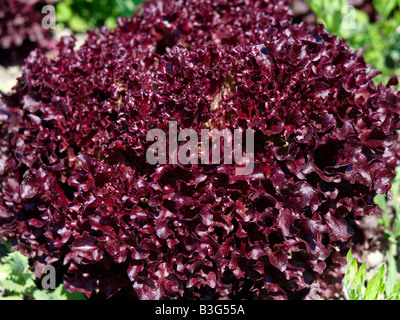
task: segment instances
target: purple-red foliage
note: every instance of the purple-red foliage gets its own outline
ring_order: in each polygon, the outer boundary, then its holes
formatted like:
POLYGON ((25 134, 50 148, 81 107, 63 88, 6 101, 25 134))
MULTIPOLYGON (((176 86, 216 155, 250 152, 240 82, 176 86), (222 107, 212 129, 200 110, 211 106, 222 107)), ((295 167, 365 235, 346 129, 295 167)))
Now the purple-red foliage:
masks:
POLYGON ((373 199, 376 194, 388 192, 395 168, 399 163, 399 96, 394 89, 371 83, 376 72, 368 72, 364 60, 320 26, 309 30, 305 24, 292 25, 286 1, 240 0, 183 0, 179 1, 153 1, 143 5, 143 12, 119 21, 115 31, 90 32, 87 42, 75 51, 73 38, 64 38, 59 46, 59 55, 49 62, 38 49, 29 56, 15 92, 4 96, 0 105, 0 229, 6 238, 18 244, 17 248, 32 257, 38 271, 45 264, 52 264, 62 271, 64 283, 68 290, 109 297, 123 293, 139 299, 179 298, 192 299, 290 299, 311 298, 321 285, 322 276, 335 277, 341 265, 335 257, 341 254, 363 216, 376 212, 373 199), (255 166, 252 175, 235 176, 235 165, 149 165, 146 161, 146 133, 154 127, 168 131, 168 120, 177 120, 179 128, 193 128, 199 133, 203 128, 255 129, 255 166))
POLYGON ((60 0, 0 0, 0 64, 8 65, 9 64, 21 63, 24 58, 26 58, 30 51, 36 48, 42 48, 47 49, 52 45, 51 36, 51 30, 42 27, 42 19, 47 15, 42 13, 42 8, 47 5, 52 4, 60 0))

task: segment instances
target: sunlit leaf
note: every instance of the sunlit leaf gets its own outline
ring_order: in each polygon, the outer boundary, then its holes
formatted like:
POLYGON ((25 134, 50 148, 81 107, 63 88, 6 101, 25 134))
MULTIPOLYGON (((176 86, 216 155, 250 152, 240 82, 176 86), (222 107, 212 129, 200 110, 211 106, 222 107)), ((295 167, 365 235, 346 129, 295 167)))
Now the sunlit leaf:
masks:
POLYGON ((385 290, 384 278, 385 274, 385 267, 383 264, 378 271, 368 282, 368 284, 365 290, 364 296, 364 300, 377 300, 378 298, 385 290))

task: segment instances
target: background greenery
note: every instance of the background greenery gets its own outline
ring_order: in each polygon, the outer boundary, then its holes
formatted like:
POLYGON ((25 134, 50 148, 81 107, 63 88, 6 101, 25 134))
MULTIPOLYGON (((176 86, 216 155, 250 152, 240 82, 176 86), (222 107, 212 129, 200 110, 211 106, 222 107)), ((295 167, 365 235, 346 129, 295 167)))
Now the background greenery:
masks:
POLYGON ((353 300, 378 300, 382 299, 389 300, 400 300, 400 280, 394 282, 389 276, 385 278, 385 265, 382 265, 377 272, 373 275, 369 281, 366 281, 367 276, 366 267, 366 263, 364 263, 359 267, 356 259, 352 257, 352 250, 350 249, 347 255, 347 262, 343 284, 343 289, 346 299, 353 300))
MULTIPOLYGON (((38 280, 30 269, 28 258, 23 255, 19 252, 15 251, 16 252, 8 253, 0 267, 0 281, 2 300, 83 300, 86 298, 83 294, 75 292, 71 293, 66 291, 61 283, 55 290, 46 290, 40 289, 38 285, 36 284, 38 280)), ((3 243, 3 249, 4 247, 8 252, 10 249, 9 245, 3 243)))
POLYGON ((352 7, 347 0, 305 0, 311 9, 316 15, 319 21, 322 21, 325 27, 328 31, 345 39, 353 50, 361 49, 365 50, 363 54, 365 61, 371 64, 372 68, 382 71, 382 75, 376 76, 375 83, 387 82, 394 75, 400 76, 400 9, 400 0, 373 0, 372 3, 374 8, 379 15, 379 21, 372 21, 371 17, 365 12, 359 9, 352 7))
POLYGON ((111 29, 115 26, 117 17, 128 17, 132 15, 140 3, 144 2, 144 0, 64 0, 56 4, 56 13, 58 28, 68 27, 75 32, 84 32, 84 31, 105 25, 111 29))

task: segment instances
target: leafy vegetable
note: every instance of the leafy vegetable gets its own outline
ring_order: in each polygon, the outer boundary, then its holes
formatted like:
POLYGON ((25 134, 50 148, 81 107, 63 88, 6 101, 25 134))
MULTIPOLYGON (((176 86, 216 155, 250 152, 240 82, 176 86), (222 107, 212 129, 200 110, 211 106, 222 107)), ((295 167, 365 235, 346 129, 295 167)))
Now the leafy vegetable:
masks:
POLYGON ((35 287, 35 278, 32 272, 29 271, 28 258, 24 256, 18 252, 10 253, 6 258, 7 263, 3 264, 0 264, 0 285, 13 294, 8 297, 21 298, 24 293, 30 290, 35 287))
POLYGON ((400 7, 399 0, 372 0, 373 6, 378 13, 380 17, 377 21, 371 22, 368 14, 361 10, 350 6, 348 0, 306 0, 313 12, 317 15, 318 19, 323 22, 327 30, 345 39, 354 50, 363 49, 363 56, 367 62, 371 64, 373 68, 381 71, 383 75, 378 75, 375 79, 375 83, 388 82, 391 77, 395 75, 400 76, 400 68, 398 68, 400 60, 400 11, 395 9, 400 7))
POLYGON ((84 300, 86 299, 84 295, 80 293, 76 292, 70 292, 66 291, 64 286, 61 284, 54 290, 34 290, 32 294, 33 294, 33 298, 36 300, 84 300))
POLYGON ((19 300, 28 298, 32 298, 38 300, 80 300, 85 299, 83 295, 75 292, 73 293, 67 292, 61 283, 55 290, 42 290, 37 288, 35 281, 35 276, 32 271, 29 270, 28 258, 17 251, 9 254, 5 257, 6 263, 0 264, 0 284, 6 292, 4 296, 0 298, 3 300, 19 300))
POLYGON ((396 275, 396 280, 389 272, 385 284, 385 266, 383 265, 380 267, 376 274, 374 274, 365 287, 365 282, 367 274, 365 268, 366 264, 364 262, 358 270, 358 261, 354 257, 352 260, 352 250, 350 249, 347 255, 347 262, 344 280, 344 290, 346 295, 349 300, 380 300, 384 292, 387 300, 400 300, 400 280, 397 280, 397 272, 396 275), (393 285, 387 286, 392 281, 397 281, 393 285))
POLYGON ((64 272, 66 289, 104 297, 121 296, 142 299, 299 299, 311 296, 324 274, 342 269, 335 255, 345 248, 364 216, 375 213, 374 195, 387 193, 400 159, 397 131, 400 127, 400 96, 394 88, 373 85, 372 80, 377 73, 369 70, 363 59, 321 26, 311 29, 304 24, 292 25, 288 2, 260 0, 168 1, 145 2, 141 12, 128 19, 120 19, 112 32, 104 28, 90 33, 85 43, 75 51, 73 37, 63 38, 59 45, 59 55, 50 61, 38 49, 29 56, 14 92, 3 96, 0 105, 1 134, 0 175, 0 224, 2 233, 29 253, 36 264, 50 263, 64 272), (255 129, 254 171, 247 176, 235 176, 235 165, 148 164, 146 160, 147 132, 155 127, 168 133, 168 121, 176 121, 179 128, 190 128, 199 134, 204 128, 255 129))

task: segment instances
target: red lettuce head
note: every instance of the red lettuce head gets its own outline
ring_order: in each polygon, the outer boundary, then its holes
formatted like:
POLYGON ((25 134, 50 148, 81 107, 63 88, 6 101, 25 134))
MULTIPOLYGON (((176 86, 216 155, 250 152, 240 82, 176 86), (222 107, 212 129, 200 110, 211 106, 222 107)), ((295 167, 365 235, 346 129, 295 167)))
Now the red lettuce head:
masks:
POLYGON ((17 86, 12 94, 3 96, 0 106, 0 182, 0 229, 5 237, 33 259, 38 274, 44 264, 54 264, 68 290, 104 297, 121 296, 142 299, 288 299, 313 298, 323 274, 335 272, 341 265, 333 258, 345 250, 354 228, 364 216, 375 212, 374 195, 388 192, 398 162, 399 96, 396 91, 382 85, 375 86, 371 80, 377 72, 370 72, 362 58, 325 30, 322 25, 309 29, 306 24, 293 25, 286 1, 204 1, 177 1, 151 1, 130 19, 121 19, 113 32, 105 29, 89 33, 87 41, 79 50, 74 50, 74 38, 64 38, 59 45, 59 55, 49 62, 40 51, 33 52, 27 60, 17 86), (155 128, 168 132, 168 121, 176 121, 179 128, 191 128, 199 134, 203 128, 254 129, 254 171, 247 175, 235 175, 235 164, 190 165, 176 164, 150 165, 146 160, 146 151, 151 143, 146 140, 146 133, 155 128))

